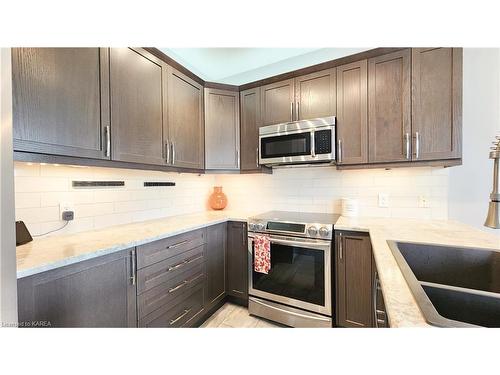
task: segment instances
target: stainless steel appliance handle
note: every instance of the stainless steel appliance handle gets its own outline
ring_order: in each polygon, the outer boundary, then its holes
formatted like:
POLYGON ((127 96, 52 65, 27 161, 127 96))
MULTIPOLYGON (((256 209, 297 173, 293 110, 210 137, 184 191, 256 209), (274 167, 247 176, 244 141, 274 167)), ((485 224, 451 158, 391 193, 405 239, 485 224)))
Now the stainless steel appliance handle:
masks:
POLYGON ((136 284, 136 252, 134 248, 131 252, 130 257, 131 255, 131 275, 130 280, 131 278, 131 284, 134 285, 136 284))
POLYGON ((105 128, 106 144, 105 156, 109 158, 110 157, 111 149, 111 141, 110 130, 110 126, 106 126, 105 128))
POLYGON ((313 129, 310 133, 310 141, 311 153, 311 157, 315 158, 316 157, 315 148, 315 132, 313 129))
POLYGON ((259 167, 259 149, 257 146, 256 151, 256 166, 259 167))
POLYGON ((314 316, 302 314, 296 312, 283 309, 280 308, 263 302, 254 298, 252 301, 257 304, 259 304, 268 308, 281 312, 291 315, 297 316, 302 318, 316 320, 328 322, 330 321, 330 319, 317 316, 314 316))
POLYGON ((189 309, 185 309, 183 313, 179 316, 176 318, 172 320, 170 320, 169 325, 173 325, 174 324, 188 314, 191 310, 191 308, 189 309))
POLYGON ((338 164, 342 163, 342 140, 339 138, 337 142, 338 145, 337 150, 337 162, 338 164))
POLYGON ((165 143, 166 157, 166 163, 169 164, 170 162, 170 143, 168 139, 167 139, 165 143))
POLYGON ((415 156, 417 160, 420 156, 420 136, 419 132, 415 132, 415 156))
MULTIPOLYGON (((329 250, 330 248, 330 242, 326 241, 319 242, 307 241, 301 241, 281 239, 274 238, 270 235, 270 242, 276 244, 286 245, 293 246, 310 248, 324 250, 329 250)), ((254 238, 250 237, 248 238, 254 240, 252 239, 254 238)))
POLYGON ((410 135, 409 133, 405 133, 405 137, 406 155, 406 159, 409 160, 411 159, 410 146, 410 135))

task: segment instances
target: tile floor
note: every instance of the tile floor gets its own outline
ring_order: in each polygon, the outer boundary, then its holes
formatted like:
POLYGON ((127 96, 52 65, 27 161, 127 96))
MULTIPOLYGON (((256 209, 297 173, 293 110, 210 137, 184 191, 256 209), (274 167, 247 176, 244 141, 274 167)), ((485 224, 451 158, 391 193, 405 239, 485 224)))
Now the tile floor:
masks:
POLYGON ((201 325, 202 328, 278 328, 283 326, 249 315, 247 308, 230 303, 226 303, 201 325))

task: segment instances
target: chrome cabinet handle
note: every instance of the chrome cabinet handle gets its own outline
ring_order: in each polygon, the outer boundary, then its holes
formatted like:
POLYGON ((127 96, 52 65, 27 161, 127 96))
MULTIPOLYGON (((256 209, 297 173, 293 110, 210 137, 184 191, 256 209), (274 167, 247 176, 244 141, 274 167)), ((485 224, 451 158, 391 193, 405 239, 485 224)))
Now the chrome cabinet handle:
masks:
POLYGON ((110 157, 111 149, 111 143, 110 130, 110 126, 106 126, 105 128, 106 144, 105 156, 109 158, 110 157))
POLYGON ((167 139, 165 143, 166 163, 169 164, 170 162, 170 143, 168 139, 167 139))
POLYGON ((420 156, 420 136, 419 132, 415 132, 415 156, 417 160, 420 156))
POLYGON ((314 158, 316 157, 315 148, 315 131, 313 130, 311 130, 310 135, 310 141, 311 153, 311 157, 314 158))
POLYGON ((299 113, 300 107, 299 108, 300 102, 297 101, 296 104, 296 117, 297 121, 300 120, 300 111, 299 113))
POLYGON ((256 166, 259 167, 259 148, 256 148, 256 166))
POLYGON ((188 314, 191 310, 191 308, 189 309, 185 309, 181 315, 176 318, 172 320, 170 320, 169 325, 172 325, 179 321, 181 319, 188 314))
POLYGON ((134 248, 131 252, 130 257, 131 255, 131 275, 130 280, 131 278, 131 284, 134 285, 136 284, 136 252, 134 248))
POLYGON ((170 249, 178 247, 190 241, 191 240, 184 240, 180 242, 173 245, 168 246, 167 249, 170 249))
POLYGON ((293 102, 291 102, 290 105, 290 121, 293 121, 293 102))
POLYGON ((236 162, 238 170, 240 166, 240 159, 239 150, 240 149, 236 148, 236 162))
POLYGON ((339 236, 339 259, 342 260, 343 258, 343 242, 342 233, 340 233, 339 236))
POLYGON ((173 141, 171 141, 171 151, 172 159, 171 163, 172 165, 175 164, 175 145, 173 141))
POLYGON ((337 162, 338 164, 342 163, 342 140, 340 139, 338 139, 337 144, 338 144, 337 151, 337 162))
POLYGON ((191 263, 195 261, 203 258, 203 254, 199 256, 191 259, 187 259, 173 266, 168 267, 167 272, 177 269, 183 266, 191 263))
POLYGON ((405 133, 406 151, 406 159, 409 160, 411 159, 410 146, 410 135, 409 133, 405 133))
POLYGON ((168 292, 169 293, 171 293, 185 286, 188 282, 189 281, 185 280, 179 284, 178 285, 174 287, 169 289, 168 292))

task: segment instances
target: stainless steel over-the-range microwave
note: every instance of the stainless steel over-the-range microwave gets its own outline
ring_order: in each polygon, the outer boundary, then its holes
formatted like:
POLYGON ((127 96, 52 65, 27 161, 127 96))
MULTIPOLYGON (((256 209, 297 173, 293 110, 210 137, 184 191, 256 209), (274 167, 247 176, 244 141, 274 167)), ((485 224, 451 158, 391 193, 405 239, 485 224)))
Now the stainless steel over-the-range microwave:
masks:
POLYGON ((327 163, 334 163, 336 154, 335 145, 335 116, 292 122, 261 127, 259 130, 259 164, 268 166, 292 164, 327 163))

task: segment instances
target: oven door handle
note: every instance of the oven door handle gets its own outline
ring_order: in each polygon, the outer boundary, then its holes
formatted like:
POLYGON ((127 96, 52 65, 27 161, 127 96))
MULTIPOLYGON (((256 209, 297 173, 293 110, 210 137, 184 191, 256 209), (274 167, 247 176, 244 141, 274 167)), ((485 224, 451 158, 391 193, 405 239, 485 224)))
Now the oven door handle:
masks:
MULTIPOLYGON (((313 242, 300 241, 292 240, 278 239, 270 237, 270 242, 276 244, 287 245, 301 247, 316 249, 325 250, 329 250, 330 248, 330 243, 328 242, 323 243, 313 242)), ((253 237, 249 237, 249 244, 251 240, 253 243, 253 237)))

